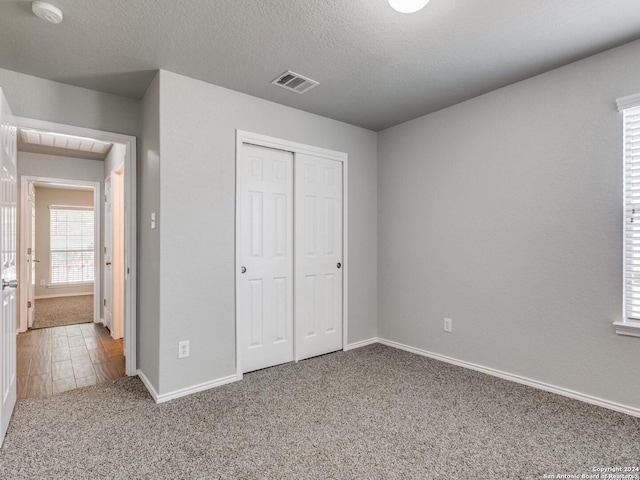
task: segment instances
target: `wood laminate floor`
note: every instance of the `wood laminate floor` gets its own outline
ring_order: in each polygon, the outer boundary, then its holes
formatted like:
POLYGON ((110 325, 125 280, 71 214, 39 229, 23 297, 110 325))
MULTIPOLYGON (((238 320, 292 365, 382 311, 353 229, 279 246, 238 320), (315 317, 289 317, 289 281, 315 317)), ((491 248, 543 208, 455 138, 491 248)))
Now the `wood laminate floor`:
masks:
POLYGON ((125 375, 125 362, 122 339, 118 340, 112 339, 107 328, 99 324, 88 323, 83 324, 31 330, 18 335, 17 348, 17 399, 45 396, 116 379, 125 375))

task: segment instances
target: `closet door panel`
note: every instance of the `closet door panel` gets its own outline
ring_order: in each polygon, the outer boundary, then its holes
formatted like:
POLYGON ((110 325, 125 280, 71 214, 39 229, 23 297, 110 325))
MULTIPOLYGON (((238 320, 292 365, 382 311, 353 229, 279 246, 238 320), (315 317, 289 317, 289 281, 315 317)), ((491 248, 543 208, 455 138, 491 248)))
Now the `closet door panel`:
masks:
POLYGON ((295 258, 294 265, 295 297, 294 313, 296 338, 295 349, 296 361, 342 349, 342 307, 343 303, 342 247, 343 230, 342 205, 343 197, 342 162, 303 154, 295 154, 294 202, 295 206, 294 229, 295 258))
POLYGON ((247 372, 287 362, 293 360, 293 185, 293 153, 243 144, 238 166, 239 212, 239 271, 237 275, 237 317, 240 324, 239 330, 243 371, 247 372))

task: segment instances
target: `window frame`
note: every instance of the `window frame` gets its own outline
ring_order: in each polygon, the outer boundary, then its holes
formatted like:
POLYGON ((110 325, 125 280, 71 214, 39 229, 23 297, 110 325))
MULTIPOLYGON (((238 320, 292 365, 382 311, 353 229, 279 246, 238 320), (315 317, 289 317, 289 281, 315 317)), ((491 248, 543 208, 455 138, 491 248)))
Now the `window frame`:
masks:
POLYGON ((627 147, 628 143, 626 136, 627 132, 626 125, 626 111, 640 109, 640 94, 637 94, 616 99, 618 111, 623 114, 622 128, 623 158, 623 246, 622 284, 623 286, 622 299, 622 313, 621 320, 613 322, 614 327, 617 334, 629 336, 640 337, 640 319, 629 318, 627 315, 627 268, 628 264, 627 257, 627 228, 629 212, 629 206, 627 203, 627 179, 626 175, 628 159, 627 147))

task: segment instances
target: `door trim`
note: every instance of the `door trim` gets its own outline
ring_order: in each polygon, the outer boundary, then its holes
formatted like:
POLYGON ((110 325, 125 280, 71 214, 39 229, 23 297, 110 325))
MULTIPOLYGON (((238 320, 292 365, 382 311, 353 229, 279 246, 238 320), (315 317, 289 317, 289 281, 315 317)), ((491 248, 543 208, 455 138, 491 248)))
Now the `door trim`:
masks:
MULTIPOLYGON (((20 234, 18 255, 20 280, 27 277, 28 264, 24 261, 23 255, 27 248, 28 241, 27 236, 27 223, 25 219, 29 216, 28 207, 28 184, 37 182, 73 186, 83 186, 93 188, 94 215, 94 245, 99 246, 94 251, 94 305, 93 310, 94 322, 100 321, 100 297, 101 280, 99 276, 102 271, 100 259, 100 239, 102 234, 100 222, 101 214, 101 182, 62 179, 50 177, 28 176, 21 176, 19 197, 20 201, 20 212, 18 221, 20 234)), ((27 311, 23 307, 27 302, 27 288, 19 288, 19 332, 24 332, 28 330, 27 319, 27 311)), ((50 270, 50 264, 46 268, 50 270)))
MULTIPOLYGON (((343 350, 348 346, 348 273, 349 269, 348 252, 348 154, 319 147, 298 143, 269 136, 236 129, 235 176, 235 228, 234 232, 235 240, 234 284, 235 300, 234 304, 236 331, 236 375, 238 380, 243 379, 240 336, 240 325, 237 308, 237 278, 239 274, 240 262, 240 240, 237 234, 240 222, 240 215, 239 208, 240 202, 238 184, 239 175, 238 166, 243 144, 248 144, 290 152, 294 154, 294 169, 295 167, 295 154, 304 154, 342 162, 343 166, 343 276, 343 350)), ((294 358, 296 358, 295 351, 295 342, 294 345, 294 358)))
POLYGON ((137 318, 137 181, 137 141, 135 136, 116 133, 69 125, 55 123, 22 117, 14 117, 14 123, 16 127, 30 128, 48 130, 64 134, 87 137, 108 142, 115 142, 125 145, 125 208, 127 213, 125 223, 125 237, 126 267, 130 270, 125 282, 125 337, 126 375, 134 377, 137 373, 137 332, 136 328, 137 318))

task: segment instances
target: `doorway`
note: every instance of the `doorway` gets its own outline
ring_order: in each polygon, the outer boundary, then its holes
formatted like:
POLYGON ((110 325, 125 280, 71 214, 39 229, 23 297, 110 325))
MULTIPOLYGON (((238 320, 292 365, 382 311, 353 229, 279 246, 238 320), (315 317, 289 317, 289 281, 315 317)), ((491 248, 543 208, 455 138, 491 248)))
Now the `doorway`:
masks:
MULTIPOLYGON (((18 166, 22 195, 21 223, 23 234, 20 239, 19 262, 26 273, 21 292, 27 299, 26 305, 21 303, 20 310, 27 323, 17 341, 17 397, 21 399, 54 394, 119 378, 125 374, 125 360, 122 339, 114 337, 105 322, 101 307, 104 285, 101 281, 102 246, 105 242, 101 222, 103 210, 101 183, 97 181, 31 176, 41 170, 41 161, 56 162, 57 173, 61 176, 65 173, 64 161, 79 167, 86 159, 59 156, 52 150, 35 154, 27 146, 18 152, 18 166)), ((89 159, 96 178, 102 177, 101 164, 89 159)))
MULTIPOLYGON (((17 398, 28 398, 57 393, 114 379, 125 374, 125 360, 122 341, 112 336, 101 315, 102 292, 101 273, 101 247, 104 243, 101 226, 102 210, 101 182, 31 176, 23 174, 39 172, 39 159, 62 164, 63 157, 54 155, 54 151, 32 155, 28 147, 18 152, 18 166, 23 194, 21 252, 25 253, 19 259, 26 272, 22 288, 27 297, 27 304, 20 304, 22 315, 27 317, 27 329, 19 335, 17 344, 18 360, 17 398)), ((96 163, 93 168, 101 176, 101 170, 96 163)), ((85 160, 77 158, 76 165, 85 160)))
POLYGON ((27 299, 20 304, 22 315, 26 317, 26 325, 22 322, 20 331, 92 322, 100 318, 100 282, 95 280, 99 269, 100 221, 101 213, 99 182, 59 179, 21 175, 21 186, 23 207, 20 221, 23 232, 20 251, 25 264, 21 294, 27 299))
POLYGON ((22 287, 20 291, 18 353, 18 398, 24 398, 50 394, 115 379, 126 374, 135 374, 135 320, 131 313, 135 308, 135 292, 130 262, 135 258, 135 230, 128 221, 135 218, 135 193, 130 188, 135 181, 128 173, 135 163, 133 138, 124 136, 18 118, 18 171, 21 188, 19 262, 22 287))
MULTIPOLYGON (((54 132, 61 136, 85 138, 112 145, 106 157, 100 160, 94 158, 94 162, 99 162, 102 166, 95 179, 100 185, 99 199, 95 202, 103 207, 104 180, 113 170, 118 174, 123 193, 119 198, 122 204, 120 224, 123 230, 122 275, 120 282, 124 284, 120 301, 123 306, 121 340, 126 361, 125 375, 136 375, 137 370, 136 357, 136 306, 137 302, 136 279, 137 250, 136 239, 137 235, 136 186, 136 138, 132 136, 43 121, 20 117, 13 117, 12 122, 17 128, 45 132, 54 132)), ((69 173, 76 176, 85 171, 92 162, 86 162, 76 167, 61 159, 56 158, 51 161, 38 163, 41 174, 46 177, 53 177, 52 173, 57 167, 66 166, 69 173)), ((104 247, 101 243, 96 263, 101 267, 94 282, 104 283, 104 247)), ((25 309, 19 311, 19 331, 23 332, 27 330, 27 317, 25 309)), ((94 149, 80 143, 80 147, 86 149, 80 154, 84 156, 98 153, 94 149)), ((27 263, 20 261, 20 278, 27 278, 27 263)), ((21 193, 20 217, 25 218, 24 189, 21 193)), ((19 290, 20 304, 26 306, 26 291, 23 287, 19 290)), ((20 235, 24 237, 25 222, 20 223, 20 235)), ((98 298, 102 307, 104 306, 103 289, 98 298)), ((94 319, 105 320, 98 312, 94 319)), ((26 250, 18 254, 26 258, 26 250)), ((104 228, 101 220, 100 227, 102 233, 104 228)))

